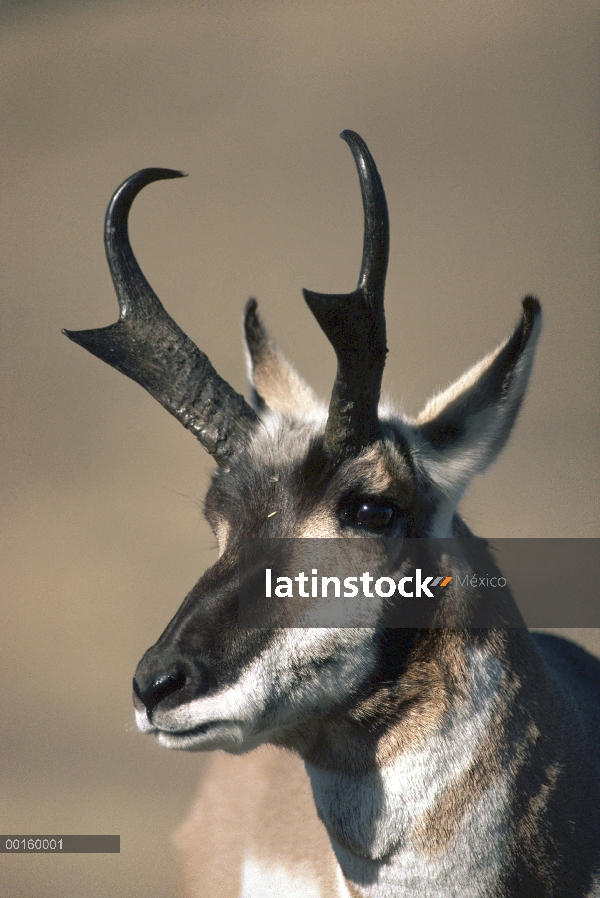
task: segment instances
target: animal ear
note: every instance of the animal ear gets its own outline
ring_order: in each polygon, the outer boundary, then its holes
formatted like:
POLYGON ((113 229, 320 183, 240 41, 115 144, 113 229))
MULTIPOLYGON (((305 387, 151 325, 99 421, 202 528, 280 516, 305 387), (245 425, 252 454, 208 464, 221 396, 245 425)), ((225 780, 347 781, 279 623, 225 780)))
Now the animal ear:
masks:
POLYGON ((317 396, 289 363, 267 333, 257 312, 257 301, 251 298, 246 305, 244 317, 244 333, 247 352, 247 365, 252 394, 252 402, 255 409, 260 412, 266 408, 293 416, 306 413, 321 405, 317 396))
POLYGON ((532 366, 536 343, 541 329, 541 308, 537 299, 529 296, 523 300, 523 312, 521 320, 511 336, 495 350, 470 369, 456 382, 429 402, 414 423, 418 444, 418 453, 433 479, 441 485, 446 493, 458 498, 474 475, 483 472, 497 456, 505 444, 513 426, 525 392, 532 366))

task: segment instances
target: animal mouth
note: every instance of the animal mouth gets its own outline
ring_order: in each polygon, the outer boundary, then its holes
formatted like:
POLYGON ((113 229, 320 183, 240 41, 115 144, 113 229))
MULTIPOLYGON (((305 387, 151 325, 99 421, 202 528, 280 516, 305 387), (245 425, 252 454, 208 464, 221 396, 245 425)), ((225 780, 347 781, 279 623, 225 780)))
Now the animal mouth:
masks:
POLYGON ((158 729, 158 733, 164 733, 170 736, 181 737, 187 737, 199 735, 203 735, 216 726, 221 723, 226 723, 223 721, 214 721, 212 722, 208 722, 201 724, 189 729, 175 731, 158 729))
POLYGON ((167 748, 185 750, 212 750, 218 748, 233 748, 241 744, 243 740, 240 726, 233 721, 221 720, 210 721, 185 729, 171 730, 157 727, 154 732, 155 737, 160 745, 167 748))

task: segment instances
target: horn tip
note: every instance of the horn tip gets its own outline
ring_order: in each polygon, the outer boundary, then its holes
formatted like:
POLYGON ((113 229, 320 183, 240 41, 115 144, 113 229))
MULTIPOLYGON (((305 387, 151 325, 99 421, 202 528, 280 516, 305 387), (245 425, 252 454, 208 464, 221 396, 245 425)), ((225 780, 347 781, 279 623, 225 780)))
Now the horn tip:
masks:
POLYGON ((344 129, 339 135, 350 147, 358 145, 364 145, 364 141, 358 133, 350 129, 344 129))
POLYGON ((304 299, 312 313, 317 316, 320 309, 323 304, 323 294, 312 291, 303 287, 302 292, 304 299))
POLYGON ((73 331, 71 331, 65 328, 61 328, 61 333, 74 342, 78 342, 77 338, 79 332, 73 331))
POLYGON ((149 169, 144 169, 132 176, 132 178, 143 177, 145 174, 149 183, 158 180, 171 179, 188 177, 188 172, 166 168, 147 168, 149 169))
POLYGON ((78 331, 74 331, 63 328, 61 332, 73 342, 85 348, 89 348, 90 341, 89 336, 92 331, 86 330, 78 331))
POLYGON ((73 342, 91 352, 101 358, 107 359, 107 358, 118 344, 121 331, 120 323, 119 321, 114 324, 103 328, 89 329, 77 331, 73 331, 66 329, 62 329, 62 333, 66 336, 73 342))

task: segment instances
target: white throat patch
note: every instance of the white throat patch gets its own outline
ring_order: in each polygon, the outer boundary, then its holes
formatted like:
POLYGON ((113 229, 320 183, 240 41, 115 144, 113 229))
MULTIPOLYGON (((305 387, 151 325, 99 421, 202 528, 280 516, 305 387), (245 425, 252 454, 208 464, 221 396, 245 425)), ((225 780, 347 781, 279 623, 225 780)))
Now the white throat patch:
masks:
MULTIPOLYGON (((377 882, 389 877, 390 887, 411 884, 419 892, 419 885, 456 882, 456 876, 449 876, 449 866, 466 872, 459 891, 427 891, 429 896, 485 894, 485 890, 473 892, 473 867, 478 867, 482 846, 489 845, 495 857, 503 840, 496 830, 502 819, 499 789, 503 796, 507 784, 497 783, 480 796, 457 827, 457 836, 436 859, 412 844, 411 835, 427 813, 433 810, 444 794, 471 766, 491 721, 503 675, 501 662, 482 648, 467 649, 471 685, 467 699, 448 710, 434 730, 387 767, 356 778, 306 764, 319 814, 328 828, 341 867, 356 881, 364 881, 368 869, 374 870, 379 860, 386 859, 377 874, 377 882), (489 842, 483 834, 487 828, 495 831, 489 842), (476 833, 476 845, 470 845, 469 832, 476 833)), ((490 858, 484 866, 492 880, 499 868, 500 858, 490 858)), ((394 896, 403 893, 389 891, 394 896)))

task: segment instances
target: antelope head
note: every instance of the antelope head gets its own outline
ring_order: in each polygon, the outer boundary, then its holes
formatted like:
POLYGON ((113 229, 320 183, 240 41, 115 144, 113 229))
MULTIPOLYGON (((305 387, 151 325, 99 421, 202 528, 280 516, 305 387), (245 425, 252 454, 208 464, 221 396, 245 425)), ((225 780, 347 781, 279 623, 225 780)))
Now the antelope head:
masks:
POLYGON ((195 750, 222 748, 236 753, 268 741, 297 747, 306 756, 317 741, 315 721, 326 719, 356 695, 367 696, 399 675, 417 636, 377 629, 243 629, 237 623, 238 561, 243 541, 255 537, 411 537, 448 536, 467 533, 455 510, 468 482, 495 458, 509 435, 525 391, 541 321, 539 302, 530 296, 523 301, 522 317, 512 334, 447 390, 433 398, 414 421, 379 408, 381 382, 387 350, 383 300, 389 245, 388 211, 380 176, 364 140, 351 130, 342 132, 358 168, 364 211, 364 246, 358 286, 350 295, 327 295, 304 290, 305 300, 336 352, 337 373, 328 408, 320 402, 266 334, 253 298, 247 303, 244 322, 251 388, 251 405, 218 375, 205 354, 186 336, 166 312, 139 268, 128 241, 127 220, 132 201, 142 188, 154 181, 182 176, 177 170, 145 169, 127 179, 114 194, 107 211, 105 227, 106 252, 120 306, 120 320, 107 328, 65 333, 71 339, 140 384, 189 429, 218 464, 206 497, 205 515, 218 540, 219 558, 191 591, 157 643, 144 654, 132 682, 138 727, 167 747, 195 750))

